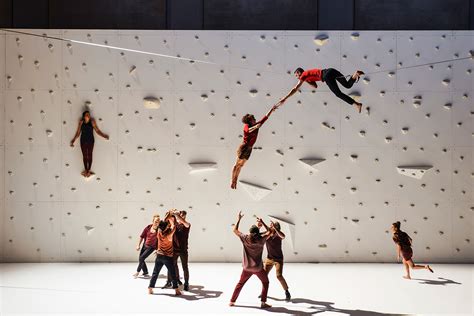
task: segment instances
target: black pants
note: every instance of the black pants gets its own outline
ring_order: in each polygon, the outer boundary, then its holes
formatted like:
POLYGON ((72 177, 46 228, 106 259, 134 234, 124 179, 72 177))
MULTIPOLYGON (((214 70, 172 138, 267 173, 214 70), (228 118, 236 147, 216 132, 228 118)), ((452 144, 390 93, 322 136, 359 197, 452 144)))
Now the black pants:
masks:
POLYGON ((322 81, 326 83, 330 90, 339 98, 351 105, 355 103, 355 100, 354 100, 339 89, 338 82, 343 86, 348 89, 352 87, 356 80, 351 77, 348 81, 338 70, 331 68, 323 69, 322 74, 322 81))
POLYGON ((147 257, 155 251, 155 248, 147 246, 144 245, 141 249, 139 257, 139 263, 137 268, 137 272, 139 272, 143 270, 143 274, 148 274, 148 269, 145 261, 147 257))
MULTIPOLYGON (((183 269, 185 285, 189 285, 189 279, 188 258, 188 253, 186 252, 178 252, 180 253, 175 253, 173 258, 174 262, 175 271, 177 280, 179 280, 180 279, 178 263, 178 257, 181 261, 182 269, 183 269)), ((171 282, 172 278, 170 273, 168 270, 168 282, 171 282)))
POLYGON ((154 288, 160 272, 163 265, 165 265, 169 273, 171 273, 172 282, 173 286, 174 289, 178 288, 178 284, 174 267, 173 261, 173 257, 169 257, 161 255, 157 255, 153 272, 150 282, 149 286, 150 288, 154 288))
POLYGON ((86 171, 90 171, 92 163, 92 158, 94 145, 93 141, 92 143, 85 143, 81 142, 81 148, 83 156, 83 161, 84 167, 86 171))

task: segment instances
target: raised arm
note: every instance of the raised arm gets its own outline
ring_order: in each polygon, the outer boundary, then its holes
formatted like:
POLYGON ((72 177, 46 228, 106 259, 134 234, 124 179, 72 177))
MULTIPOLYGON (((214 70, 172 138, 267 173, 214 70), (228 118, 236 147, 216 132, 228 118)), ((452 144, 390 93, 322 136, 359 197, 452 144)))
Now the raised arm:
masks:
POLYGON ((274 227, 275 233, 280 237, 278 238, 284 239, 286 236, 284 233, 279 230, 275 228, 274 227))
POLYGON ((303 80, 299 80, 297 84, 292 88, 288 94, 279 101, 278 106, 280 106, 290 97, 295 94, 304 82, 303 80))
POLYGON ((81 132, 81 127, 83 123, 83 119, 79 120, 78 126, 75 134, 73 138, 70 143, 70 146, 73 147, 74 147, 74 143, 75 141, 79 136, 81 132))
POLYGON ((248 129, 248 130, 250 133, 261 127, 270 116, 277 108, 277 105, 274 105, 264 117, 256 124, 248 129))
POLYGON ((178 223, 182 224, 187 228, 191 227, 190 226, 190 223, 188 222, 179 215, 179 212, 175 212, 174 215, 178 223))
POLYGON ((241 219, 243 216, 243 215, 241 211, 239 211, 238 216, 237 222, 236 223, 233 227, 233 231, 235 235, 240 236, 241 232, 240 234, 239 227, 241 219))
POLYGON ((97 125, 95 119, 92 119, 92 123, 93 127, 97 134, 106 139, 109 139, 109 136, 101 131, 97 125))
POLYGON ((267 233, 269 230, 269 228, 263 220, 262 218, 257 217, 257 223, 262 224, 262 225, 266 230, 267 233))

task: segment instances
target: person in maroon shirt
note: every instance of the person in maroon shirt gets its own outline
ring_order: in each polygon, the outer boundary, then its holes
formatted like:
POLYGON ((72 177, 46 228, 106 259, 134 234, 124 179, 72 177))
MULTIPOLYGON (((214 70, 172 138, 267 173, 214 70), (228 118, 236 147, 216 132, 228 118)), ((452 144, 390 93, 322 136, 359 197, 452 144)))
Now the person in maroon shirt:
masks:
POLYGON ((145 261, 147 257, 151 254, 156 250, 157 240, 157 231, 160 220, 160 215, 154 215, 153 217, 152 224, 146 226, 142 232, 140 236, 139 242, 136 248, 138 252, 140 249, 139 262, 136 273, 133 274, 134 277, 137 278, 140 272, 143 271, 143 276, 148 278, 148 269, 145 261), (141 246, 143 241, 143 246, 141 246))
POLYGON ((355 82, 359 80, 360 76, 365 74, 360 70, 355 71, 349 80, 337 70, 333 68, 323 69, 315 69, 305 70, 301 68, 297 68, 294 73, 299 80, 298 82, 287 95, 280 100, 278 106, 280 106, 299 89, 304 82, 306 82, 316 89, 318 86, 316 82, 320 81, 325 82, 331 91, 339 98, 351 105, 354 105, 360 114, 362 107, 362 103, 357 102, 353 99, 341 91, 338 85, 338 83, 348 89, 352 87, 355 82))
POLYGON ((412 258, 413 254, 413 251, 411 247, 412 243, 412 240, 408 234, 404 232, 400 229, 400 222, 398 221, 392 224, 391 229, 393 234, 392 238, 397 246, 397 252, 398 262, 402 256, 404 267, 405 265, 406 275, 402 277, 406 279, 411 279, 410 272, 410 268, 415 269, 427 269, 432 273, 434 272, 429 265, 417 265, 413 262, 412 258))
POLYGON ((259 129, 266 121, 269 117, 277 108, 276 106, 273 106, 269 112, 259 121, 256 121, 255 117, 251 114, 247 114, 241 119, 244 124, 244 131, 243 142, 239 147, 237 153, 237 159, 236 163, 233 168, 232 177, 231 188, 235 190, 237 186, 237 182, 241 169, 250 157, 253 147, 257 139, 259 129))
POLYGON ((261 303, 261 308, 270 308, 271 306, 266 303, 269 283, 267 274, 263 268, 262 257, 263 250, 267 237, 261 235, 257 226, 253 225, 249 230, 250 234, 244 234, 239 231, 239 227, 241 219, 243 216, 242 212, 239 212, 237 222, 233 228, 233 233, 239 237, 243 245, 243 262, 242 264, 243 268, 240 279, 235 288, 231 299, 229 305, 234 306, 242 288, 251 276, 255 274, 262 282, 261 303))
MULTIPOLYGON (((189 292, 189 279, 188 256, 188 241, 190 229, 191 224, 186 221, 187 212, 183 210, 181 211, 174 211, 174 215, 177 221, 176 229, 175 233, 173 237, 173 248, 174 256, 173 258, 176 276, 179 285, 183 285, 180 280, 178 262, 178 257, 181 261, 181 264, 183 269, 184 277, 184 290, 189 292)), ((168 271, 168 278, 164 288, 171 287, 172 279, 170 271, 168 271)))
POLYGON ((276 267, 276 274, 277 278, 285 291, 286 301, 291 301, 291 295, 287 283, 283 275, 283 268, 284 258, 282 250, 282 241, 286 236, 281 230, 280 223, 271 221, 270 223, 270 227, 267 226, 261 218, 257 218, 257 226, 259 227, 264 226, 267 231, 268 237, 266 243, 267 253, 267 257, 264 263, 264 270, 266 271, 267 275, 274 266, 276 267))

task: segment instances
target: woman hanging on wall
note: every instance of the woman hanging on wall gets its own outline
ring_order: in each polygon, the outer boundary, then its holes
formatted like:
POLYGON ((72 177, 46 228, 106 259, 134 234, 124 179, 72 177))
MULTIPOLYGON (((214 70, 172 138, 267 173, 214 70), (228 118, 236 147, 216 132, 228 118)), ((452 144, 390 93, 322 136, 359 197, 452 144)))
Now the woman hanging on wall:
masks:
POLYGON ((80 143, 83 156, 84 170, 81 174, 85 177, 88 177, 94 174, 91 170, 93 150, 94 146, 94 131, 99 135, 104 138, 108 140, 109 136, 103 133, 98 127, 94 118, 91 117, 90 112, 86 110, 83 112, 82 117, 79 121, 76 133, 70 144, 71 147, 74 147, 74 143, 76 139, 80 136, 80 143))
POLYGON ((412 259, 413 253, 411 246, 412 240, 408 234, 404 232, 400 229, 400 222, 398 221, 392 224, 391 228, 393 235, 393 241, 397 244, 397 249, 398 261, 402 256, 403 261, 406 271, 405 279, 411 279, 410 273, 410 269, 426 269, 433 273, 433 271, 429 265, 418 265, 414 263, 412 259))

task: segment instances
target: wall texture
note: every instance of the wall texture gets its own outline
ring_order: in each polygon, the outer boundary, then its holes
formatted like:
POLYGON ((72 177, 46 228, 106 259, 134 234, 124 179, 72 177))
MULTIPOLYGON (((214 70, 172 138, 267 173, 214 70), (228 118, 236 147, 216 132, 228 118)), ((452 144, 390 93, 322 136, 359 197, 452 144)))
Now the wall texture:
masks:
POLYGON ((473 61, 469 59, 396 71, 392 69, 445 60, 468 57, 473 46, 473 32, 276 32, 112 31, 32 30, 36 33, 208 61, 216 64, 194 63, 9 33, 0 35, 0 134, 1 206, 1 254, 4 261, 101 261, 134 260, 136 239, 153 214, 174 207, 188 210, 192 227, 190 245, 191 260, 240 261, 242 247, 230 230, 237 211, 244 210, 243 231, 253 223, 253 215, 279 217, 295 225, 282 225, 289 237, 284 250, 288 261, 395 261, 395 248, 387 229, 397 218, 414 240, 415 260, 463 262, 474 260, 474 159, 473 61), (242 173, 238 191, 229 190, 230 173, 242 132, 241 116, 248 112, 260 117, 296 83, 291 71, 296 67, 336 67, 348 75, 358 68, 370 73, 350 90, 367 106, 361 115, 331 94, 323 83, 316 92, 307 85, 270 118, 261 131, 252 156, 242 173), (80 148, 68 146, 86 104, 110 140, 96 139, 93 168, 97 176, 86 181, 81 175, 82 163, 80 148), (412 172, 421 179, 398 173, 397 167, 432 167, 422 173, 412 172), (148 110, 143 104, 144 97, 157 97, 162 107, 148 110), (325 38, 319 45, 313 40, 325 38))

